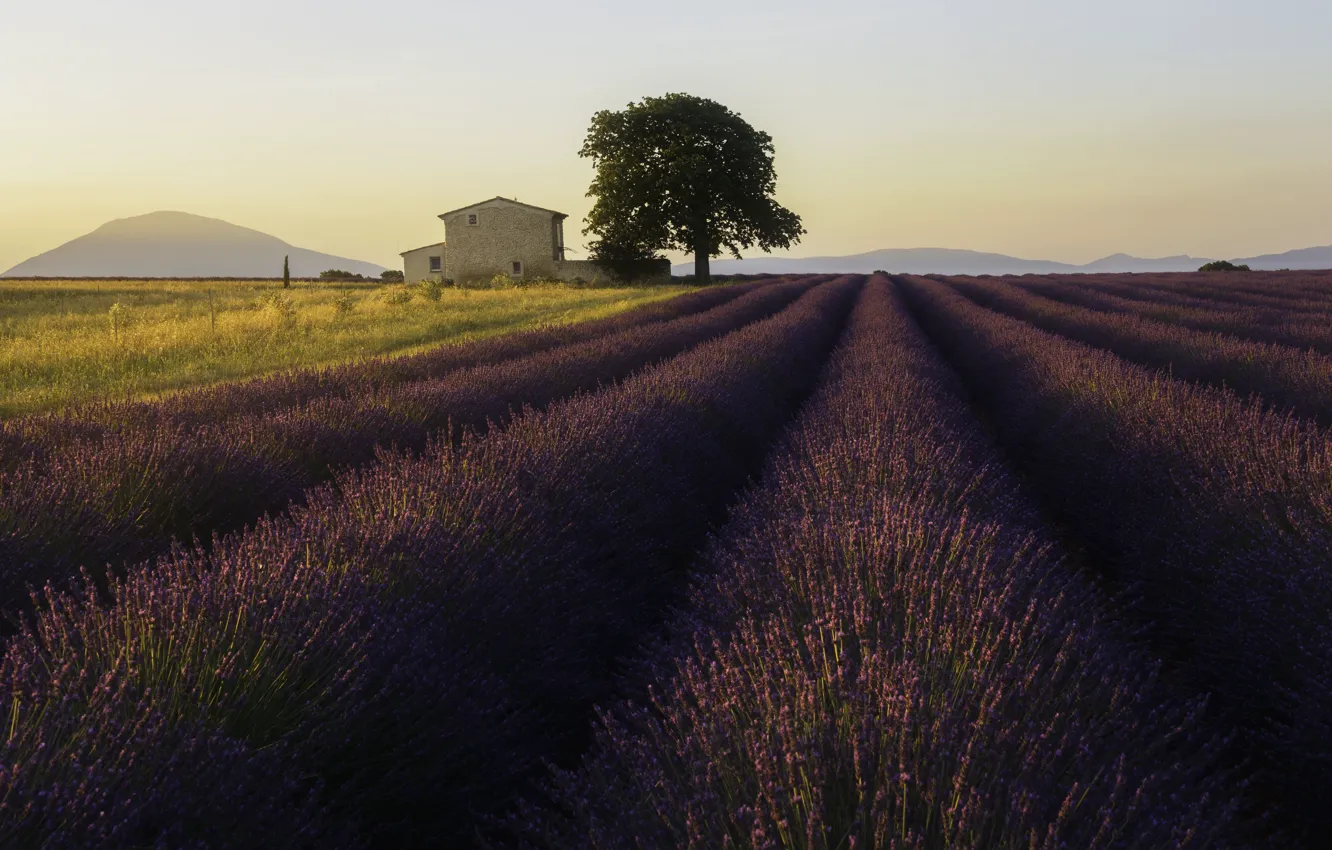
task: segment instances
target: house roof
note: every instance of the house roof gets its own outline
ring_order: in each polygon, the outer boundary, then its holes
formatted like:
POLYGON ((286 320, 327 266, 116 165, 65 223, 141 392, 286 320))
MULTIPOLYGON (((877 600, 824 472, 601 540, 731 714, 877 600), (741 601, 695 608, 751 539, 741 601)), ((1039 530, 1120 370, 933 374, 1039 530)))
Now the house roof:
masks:
POLYGON ((434 243, 405 251, 400 253, 400 256, 405 256, 408 254, 413 253, 431 248, 443 247, 447 244, 444 241, 439 243, 434 243))
POLYGON ((497 196, 488 200, 472 204, 439 214, 440 219, 457 214, 476 207, 496 201, 500 201, 528 209, 550 214, 562 218, 568 218, 567 214, 552 210, 520 202, 513 199, 497 196))

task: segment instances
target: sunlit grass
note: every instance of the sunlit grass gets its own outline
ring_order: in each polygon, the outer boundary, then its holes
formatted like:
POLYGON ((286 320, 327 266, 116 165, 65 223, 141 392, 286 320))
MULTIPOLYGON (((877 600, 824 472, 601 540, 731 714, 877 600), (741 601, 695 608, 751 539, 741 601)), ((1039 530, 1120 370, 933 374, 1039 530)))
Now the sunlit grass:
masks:
POLYGON ((418 291, 366 282, 294 283, 285 291, 278 282, 116 281, 0 281, 0 417, 43 411, 98 398, 141 398, 215 382, 245 378, 291 367, 335 363, 373 355, 404 354, 430 347, 541 325, 598 318, 682 292, 682 287, 579 289, 552 286, 497 290, 443 290, 435 301, 418 291))

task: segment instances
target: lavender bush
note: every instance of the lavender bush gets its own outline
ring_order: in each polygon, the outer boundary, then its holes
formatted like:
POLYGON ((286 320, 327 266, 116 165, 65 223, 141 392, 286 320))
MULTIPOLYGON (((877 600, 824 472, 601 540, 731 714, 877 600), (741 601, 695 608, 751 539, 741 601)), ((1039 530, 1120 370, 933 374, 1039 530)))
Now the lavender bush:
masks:
POLYGON ((764 477, 699 564, 690 601, 639 673, 648 697, 606 711, 592 754, 578 771, 559 773, 544 809, 530 806, 511 822, 525 846, 619 848, 1119 847, 1214 846, 1227 840, 1234 801, 1192 716, 1197 706, 1170 706, 1147 663, 1106 622, 1104 601, 1064 561, 958 395, 958 386, 901 309, 886 279, 872 280, 816 393, 766 465, 764 477))
POLYGON ((1057 334, 1107 350, 1130 361, 1169 372, 1173 377, 1227 387, 1241 394, 1258 394, 1269 404, 1332 425, 1332 358, 1317 352, 1237 338, 1225 333, 1202 331, 1132 313, 1102 312, 1045 298, 1003 281, 953 276, 947 283, 979 304, 1057 334))
POLYGON ((1329 827, 1325 800, 1332 792, 1332 756, 1327 718, 1332 716, 1329 625, 1332 590, 1326 555, 1332 538, 1332 505, 1326 483, 1332 479, 1332 449, 1324 432, 1307 422, 1281 416, 1224 391, 1187 384, 981 308, 939 282, 910 277, 903 282, 917 316, 958 368, 1047 507, 1086 545, 1112 584, 1136 597, 1132 610, 1184 689, 1210 696, 1219 721, 1239 727, 1242 749, 1259 771, 1254 808, 1279 810, 1279 821, 1292 835, 1308 839, 1329 827))
POLYGON ((505 421, 524 405, 538 407, 617 378, 776 312, 814 284, 813 279, 759 286, 713 309, 672 320, 654 322, 515 360, 455 370, 442 378, 394 384, 381 392, 349 398, 325 397, 295 408, 239 416, 214 426, 175 425, 83 435, 84 423, 69 420, 72 431, 39 431, 19 448, 13 432, 0 468, 0 606, 11 609, 24 599, 24 586, 68 582, 82 565, 103 583, 106 567, 137 562, 165 550, 173 540, 188 542, 255 521, 266 512, 277 512, 340 469, 373 462, 378 452, 389 448, 421 450, 433 439, 451 440, 463 431, 505 421))
POLYGON ((1299 300, 1247 293, 1201 291, 1181 284, 1157 286, 1111 280, 1078 281, 1023 278, 1012 280, 1019 286, 1052 299, 1104 311, 1137 314, 1199 330, 1222 332, 1243 338, 1300 348, 1312 348, 1328 354, 1330 340, 1324 327, 1332 313, 1332 300, 1309 298, 1299 300))
MULTIPOLYGON (((438 845, 473 838, 481 815, 498 813, 544 759, 568 759, 580 750, 591 704, 609 694, 619 659, 658 621, 688 557, 812 385, 861 281, 847 279, 815 287, 783 312, 700 346, 619 385, 524 415, 504 430, 433 445, 421 456, 392 455, 313 493, 303 505, 201 549, 183 550, 115 584, 113 605, 99 605, 93 595, 51 594, 0 663, 0 695, 11 712, 0 799, 47 799, 62 781, 63 754, 82 736, 94 751, 120 745, 150 787, 251 787, 250 772, 264 776, 270 753, 281 768, 268 807, 291 809, 296 840, 327 834, 379 846, 438 845), (180 743, 206 733, 258 754, 254 759, 189 760, 180 743), (153 734, 103 739, 147 710, 157 719, 153 734), (97 688, 140 698, 103 703, 95 699, 97 688)), ((62 817, 86 824, 105 800, 137 825, 169 822, 170 812, 126 782, 93 799, 67 795, 62 817)), ((0 807, 0 826, 40 846, 55 834, 0 807)), ((188 821, 147 841, 208 844, 207 829, 188 821)), ((219 795, 211 810, 244 819, 244 804, 219 795)))

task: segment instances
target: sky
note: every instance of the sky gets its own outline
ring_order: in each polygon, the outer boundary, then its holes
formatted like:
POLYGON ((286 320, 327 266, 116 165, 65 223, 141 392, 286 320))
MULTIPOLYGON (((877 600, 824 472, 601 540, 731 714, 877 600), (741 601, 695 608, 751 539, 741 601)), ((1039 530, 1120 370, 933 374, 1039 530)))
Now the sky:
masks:
POLYGON ((0 271, 115 219, 169 208, 214 217, 273 234, 298 246, 400 268, 398 252, 443 239, 438 213, 499 194, 568 213, 571 258, 578 258, 592 166, 576 155, 594 112, 679 90, 720 101, 775 139, 779 201, 802 216, 808 233, 792 256, 857 253, 881 248, 954 247, 1081 263, 1115 252, 1233 258, 1332 243, 1332 4, 1322 0, 897 0, 680 0, 646 3, 635 0, 374 0, 241 0, 204 4, 165 0, 0 1, 0 271))

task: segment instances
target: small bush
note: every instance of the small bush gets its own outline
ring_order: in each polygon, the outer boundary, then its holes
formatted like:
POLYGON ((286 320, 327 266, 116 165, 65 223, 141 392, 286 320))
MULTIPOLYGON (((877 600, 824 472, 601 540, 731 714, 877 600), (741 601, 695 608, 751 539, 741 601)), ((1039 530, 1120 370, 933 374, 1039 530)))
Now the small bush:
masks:
POLYGON ((262 303, 263 309, 274 316, 279 329, 284 329, 294 327, 297 321, 297 310, 294 302, 289 296, 279 293, 274 293, 263 298, 262 303))
POLYGON ((404 272, 397 270, 386 270, 379 275, 383 281, 391 283, 401 283, 405 281, 405 277, 404 272))
POLYGON ((499 272, 492 277, 488 284, 489 288, 498 289, 510 289, 517 288, 518 284, 516 280, 506 272, 499 272))
POLYGON ((407 305, 412 299, 412 292, 406 288, 393 287, 385 292, 381 297, 385 304, 394 307, 399 307, 407 305))
POLYGON ((1199 268, 1199 272, 1228 271, 1251 271, 1250 266, 1242 264, 1237 265, 1227 261, 1215 261, 1205 264, 1199 268))
POLYGON ((355 309, 356 300, 350 291, 343 291, 333 302, 336 317, 340 318, 348 316, 355 309))
POLYGON ((446 285, 440 280, 428 279, 416 284, 416 288, 420 295, 427 300, 434 302, 440 301, 446 285))

